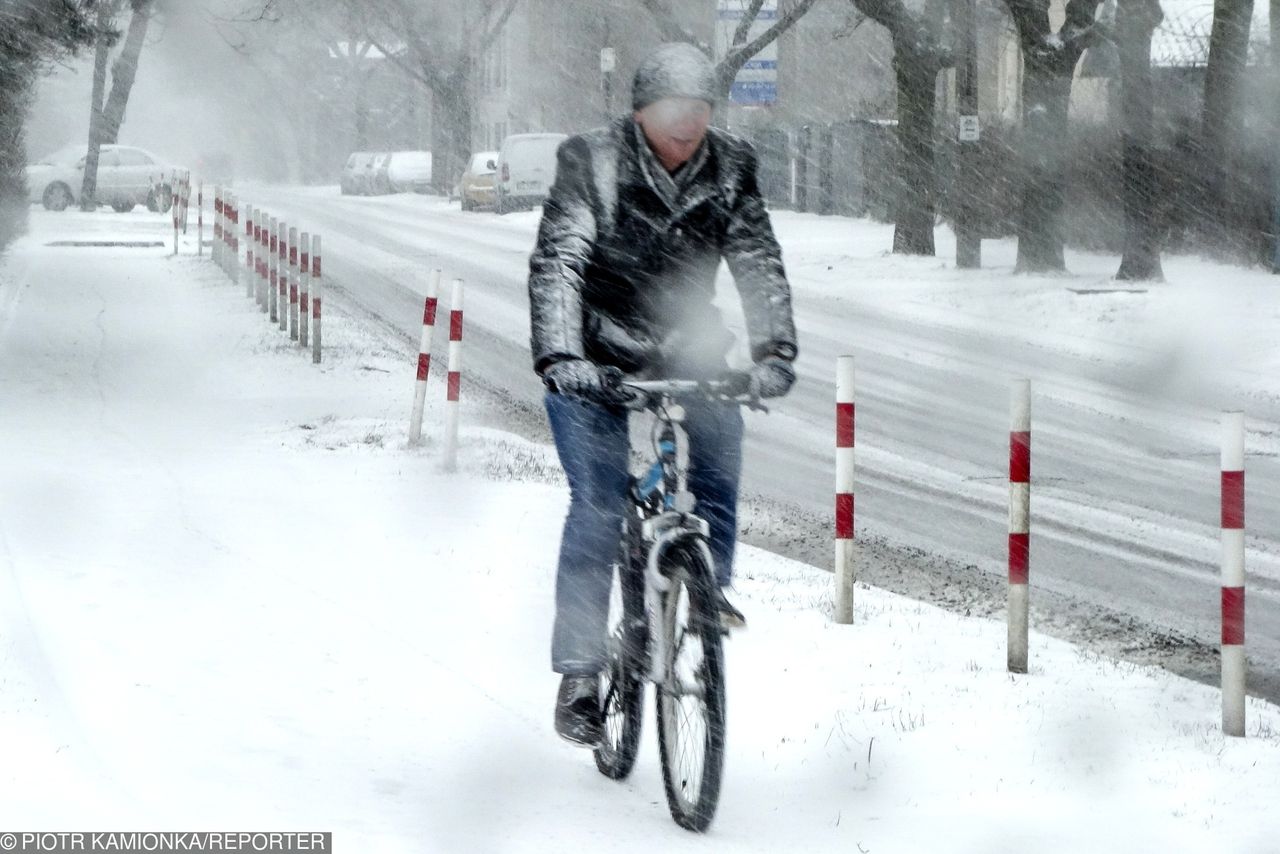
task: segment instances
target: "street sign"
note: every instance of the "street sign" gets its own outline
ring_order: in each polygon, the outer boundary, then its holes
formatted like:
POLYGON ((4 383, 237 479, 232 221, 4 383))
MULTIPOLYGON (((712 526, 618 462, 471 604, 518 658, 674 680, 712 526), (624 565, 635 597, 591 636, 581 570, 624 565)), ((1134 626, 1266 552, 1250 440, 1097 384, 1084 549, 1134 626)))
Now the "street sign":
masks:
MULTIPOLYGON (((772 104, 777 100, 777 44, 776 39, 746 62, 731 85, 730 102, 743 106, 760 106, 772 104)), ((732 46, 733 36, 749 5, 749 0, 717 0, 716 59, 724 59, 732 46)), ((747 43, 758 37, 778 20, 778 0, 764 0, 746 35, 747 43)))
POLYGON ((980 139, 980 124, 978 115, 960 115, 959 120, 958 140, 962 142, 978 142, 980 139))
POLYGON ((612 73, 616 68, 616 53, 614 48, 610 47, 605 47, 600 50, 600 71, 603 73, 612 73))

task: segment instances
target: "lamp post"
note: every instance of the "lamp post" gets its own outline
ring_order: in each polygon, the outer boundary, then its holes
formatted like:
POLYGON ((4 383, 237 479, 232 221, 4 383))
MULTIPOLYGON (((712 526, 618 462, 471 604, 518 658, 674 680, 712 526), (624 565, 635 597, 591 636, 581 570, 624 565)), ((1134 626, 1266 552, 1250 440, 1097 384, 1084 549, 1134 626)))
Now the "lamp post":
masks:
MULTIPOLYGON (((616 53, 613 47, 605 46, 600 49, 600 66, 606 123, 613 118, 613 75, 616 68, 616 53)), ((605 39, 606 45, 610 41, 608 24, 606 20, 605 31, 605 39)))
POLYGON ((958 143, 957 172, 952 182, 959 190, 956 232, 956 266, 961 269, 978 269, 981 265, 981 235, 976 221, 975 196, 979 183, 977 172, 977 161, 980 126, 978 112, 976 31, 977 27, 976 0, 962 0, 957 5, 958 18, 957 25, 961 43, 961 56, 957 68, 958 143))

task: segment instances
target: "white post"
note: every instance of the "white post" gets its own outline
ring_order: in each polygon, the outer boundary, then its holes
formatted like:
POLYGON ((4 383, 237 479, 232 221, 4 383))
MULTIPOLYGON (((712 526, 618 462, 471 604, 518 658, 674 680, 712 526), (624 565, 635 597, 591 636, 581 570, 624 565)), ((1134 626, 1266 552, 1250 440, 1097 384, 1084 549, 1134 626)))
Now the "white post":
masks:
POLYGON ((444 452, 444 466, 446 471, 457 471, 457 456, 460 384, 460 361, 463 320, 463 283, 461 279, 455 279, 452 286, 447 374, 446 421, 444 452))
POLYGON ((854 530, 855 424, 854 382, 854 358, 851 354, 837 357, 836 384, 836 452, 835 507, 835 567, 836 589, 835 619, 838 624, 853 624, 854 585, 856 576, 854 530))
POLYGON ((245 229, 245 244, 246 248, 244 273, 246 286, 246 297, 253 297, 256 278, 254 231, 254 225, 256 214, 254 206, 246 205, 245 212, 246 216, 245 229))
POLYGON ((426 390, 431 358, 431 345, 437 309, 437 300, 442 271, 436 268, 432 273, 427 286, 417 368, 414 399, 411 411, 411 418, 409 430, 409 445, 414 446, 419 444, 426 397, 426 390))
POLYGON ((268 256, 268 291, 266 296, 269 319, 273 323, 278 322, 278 309, 277 292, 279 268, 278 261, 278 220, 274 217, 268 217, 269 232, 267 236, 268 256))
POLYGON ((1245 736, 1245 687, 1246 683, 1245 636, 1244 427, 1244 412, 1233 411, 1222 414, 1221 483, 1221 620, 1221 661, 1222 727, 1225 735, 1240 737, 1245 736))
POLYGON ((279 311, 278 320, 280 331, 288 332, 288 246, 287 227, 285 222, 282 220, 278 222, 276 235, 277 241, 277 267, 278 275, 277 286, 278 290, 277 301, 279 311))
POLYGON ((288 267, 289 289, 289 314, 288 325, 291 340, 298 340, 299 330, 299 316, 298 259, 298 233, 296 227, 289 227, 288 232, 288 267))
POLYGON ((309 320, 310 308, 309 304, 310 282, 310 250, 311 238, 307 232, 302 232, 300 237, 299 256, 299 315, 298 338, 300 346, 307 347, 309 334, 309 320))
POLYGON ((1026 673, 1028 665, 1029 625, 1028 609, 1030 494, 1031 440, 1030 405, 1030 381, 1025 379, 1013 381, 1011 389, 1011 416, 1009 488, 1008 582, 1007 606, 1008 610, 1008 636, 1007 667, 1009 672, 1026 673))
POLYGON ((322 295, 323 289, 321 270, 321 237, 315 234, 312 238, 312 247, 310 289, 310 293, 312 313, 312 327, 311 331, 313 363, 319 364, 321 360, 322 295))
MULTIPOLYGON (((203 184, 202 180, 198 183, 197 194, 197 256, 203 256, 203 184)), ((221 205, 220 188, 215 187, 214 196, 214 230, 215 238, 214 245, 211 249, 211 259, 217 264, 216 243, 216 237, 219 233, 219 227, 217 214, 221 205)))
POLYGON ((258 223, 255 229, 257 238, 257 281, 255 287, 255 296, 261 310, 265 312, 267 308, 269 253, 269 239, 270 215, 259 211, 258 223))
POLYGON ((175 170, 171 184, 171 216, 174 234, 174 244, 173 253, 176 257, 178 253, 180 214, 180 196, 181 188, 178 182, 178 176, 175 170))

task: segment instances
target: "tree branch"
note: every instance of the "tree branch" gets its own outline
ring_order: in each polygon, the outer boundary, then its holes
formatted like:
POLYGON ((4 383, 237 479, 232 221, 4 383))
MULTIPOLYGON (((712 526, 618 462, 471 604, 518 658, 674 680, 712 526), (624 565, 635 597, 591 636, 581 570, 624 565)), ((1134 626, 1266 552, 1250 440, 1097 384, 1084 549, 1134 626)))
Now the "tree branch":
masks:
POLYGON ((657 25, 664 40, 674 42, 685 42, 693 44, 709 54, 713 53, 710 46, 701 40, 690 30, 680 25, 671 9, 668 0, 640 0, 642 5, 648 10, 657 25))
POLYGON ((730 46, 742 44, 745 40, 763 5, 764 0, 750 0, 750 5, 744 12, 733 34, 730 46))
POLYGON ((767 30, 747 45, 730 51, 721 62, 721 67, 738 68, 787 31, 813 6, 816 0, 799 0, 767 30))
MULTIPOLYGON (((519 0, 501 0, 506 4, 499 13, 497 20, 482 34, 476 46, 476 53, 481 53, 489 47, 498 37, 513 13, 519 0)), ((486 18, 488 12, 492 10, 495 4, 491 4, 486 11, 486 18)))

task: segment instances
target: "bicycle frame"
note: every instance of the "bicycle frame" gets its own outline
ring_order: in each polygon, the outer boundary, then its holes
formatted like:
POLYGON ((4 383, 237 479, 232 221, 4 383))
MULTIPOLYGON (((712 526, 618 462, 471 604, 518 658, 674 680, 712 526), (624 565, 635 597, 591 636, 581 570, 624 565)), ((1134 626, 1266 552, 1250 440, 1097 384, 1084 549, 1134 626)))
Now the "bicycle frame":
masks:
POLYGON ((678 466, 679 428, 683 418, 683 409, 675 402, 674 395, 705 388, 697 383, 675 381, 627 383, 627 385, 656 397, 656 403, 649 399, 645 408, 652 411, 663 427, 657 445, 657 458, 651 463, 643 481, 636 482, 631 498, 644 517, 640 527, 641 538, 648 545, 644 579, 645 608, 648 619, 648 680, 660 685, 665 683, 666 638, 661 626, 662 614, 662 595, 671 589, 670 581, 660 570, 663 557, 672 546, 686 541, 701 552, 707 567, 715 566, 708 543, 709 523, 694 513, 696 501, 688 490, 686 472, 678 466), (660 512, 654 513, 655 499, 660 494, 662 498, 660 512))

